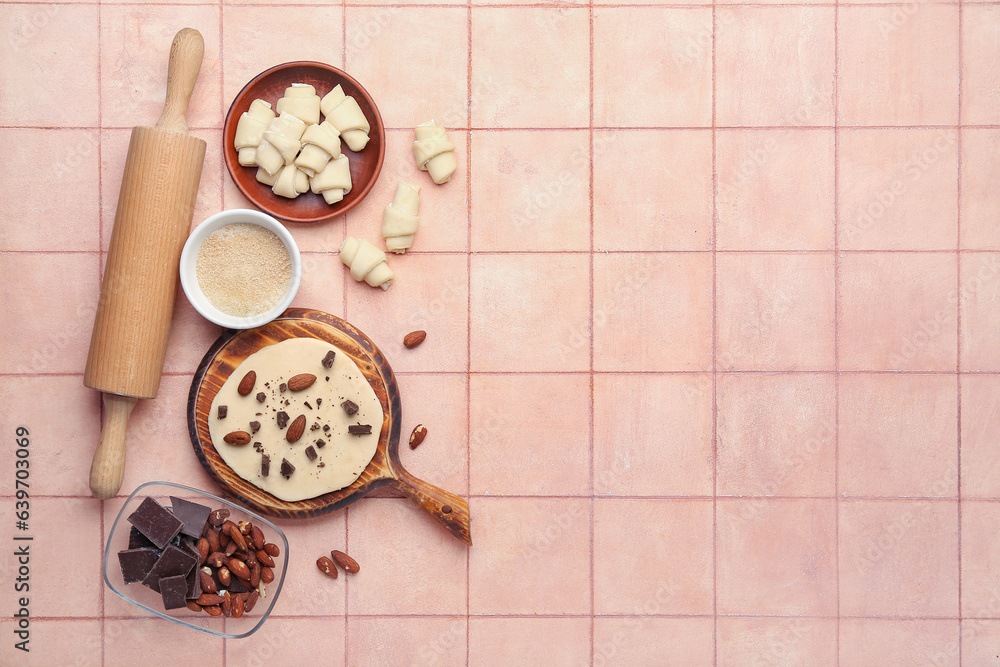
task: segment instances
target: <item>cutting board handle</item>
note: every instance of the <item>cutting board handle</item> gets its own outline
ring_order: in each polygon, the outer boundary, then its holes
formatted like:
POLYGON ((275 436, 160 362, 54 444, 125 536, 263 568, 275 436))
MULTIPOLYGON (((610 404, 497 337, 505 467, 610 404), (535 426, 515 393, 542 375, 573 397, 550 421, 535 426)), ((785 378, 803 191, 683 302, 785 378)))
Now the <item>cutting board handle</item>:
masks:
POLYGON ((102 500, 109 499, 117 493, 121 486, 124 475, 126 435, 128 421, 137 399, 133 397, 122 396, 105 392, 103 396, 104 412, 104 422, 99 443, 94 456, 90 473, 90 485, 93 495, 102 500))
POLYGON ((389 480, 388 484, 419 504, 450 531, 453 535, 468 545, 472 546, 469 509, 466 500, 415 477, 399 465, 393 469, 394 477, 389 480))
POLYGON ((186 116, 191 96, 202 64, 204 53, 204 41, 200 32, 191 28, 183 28, 175 36, 171 46, 168 65, 167 88, 165 108, 156 124, 157 129, 183 134, 188 134, 186 116))

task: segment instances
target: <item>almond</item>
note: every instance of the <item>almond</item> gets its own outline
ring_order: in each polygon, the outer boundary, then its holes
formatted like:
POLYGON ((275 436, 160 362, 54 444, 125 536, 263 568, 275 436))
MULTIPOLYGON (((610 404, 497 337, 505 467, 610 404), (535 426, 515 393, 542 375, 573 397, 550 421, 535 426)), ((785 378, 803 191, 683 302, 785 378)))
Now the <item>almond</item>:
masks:
POLYGON ((295 392, 304 390, 311 386, 316 381, 316 376, 308 373, 303 373, 292 377, 288 381, 287 385, 289 390, 295 392))
POLYGON ((220 543, 218 532, 215 529, 209 528, 206 532, 205 538, 209 544, 210 554, 214 552, 218 552, 222 550, 220 543))
POLYGON ((259 597, 259 592, 256 590, 251 591, 247 597, 244 607, 245 613, 250 613, 255 605, 259 597))
POLYGON ((262 567, 261 576, 261 582, 264 584, 269 584, 274 580, 274 576, 273 571, 271 567, 262 567))
POLYGON ((223 601, 221 604, 221 606, 224 616, 229 617, 232 615, 233 603, 233 596, 227 591, 223 591, 223 601))
POLYGON ((337 550, 332 550, 331 555, 334 562, 345 570, 345 572, 353 574, 360 571, 360 567, 356 561, 344 552, 337 550))
POLYGON ((216 594, 202 593, 196 602, 203 607, 221 604, 224 600, 223 597, 216 594))
POLYGON ((216 617, 221 616, 223 612, 219 606, 215 605, 211 606, 207 606, 203 607, 204 611, 208 613, 211 616, 216 617))
POLYGON ((251 440, 250 434, 244 431, 234 431, 224 436, 224 441, 230 445, 241 446, 248 444, 251 440))
POLYGON ((206 575, 203 571, 198 573, 200 580, 201 588, 202 592, 212 594, 217 593, 218 589, 215 580, 212 576, 206 575))
POLYGON ((239 618, 243 616, 245 608, 245 603, 244 599, 242 595, 236 595, 233 599, 232 618, 239 618))
POLYGON ((237 525, 241 534, 245 537, 249 535, 253 526, 251 522, 245 521, 239 521, 237 525))
POLYGON ((227 559, 226 555, 222 552, 215 552, 210 554, 206 560, 207 564, 213 567, 218 568, 225 564, 227 559))
POLYGON ((261 563, 257 562, 253 566, 251 570, 250 580, 251 588, 256 588, 259 584, 261 580, 262 570, 261 563))
POLYGON ((406 348, 414 348, 423 342, 426 337, 426 332, 422 330, 417 330, 406 335, 403 340, 403 343, 406 348))
POLYGON ((255 371, 251 370, 243 377, 238 386, 237 390, 240 396, 246 396, 252 392, 256 382, 256 375, 255 371))
POLYGON ((219 568, 217 574, 219 581, 223 586, 227 587, 231 584, 232 580, 232 576, 230 570, 224 566, 219 568))
POLYGON ((194 612, 200 612, 203 608, 193 600, 187 600, 186 603, 187 608, 194 612))
POLYGON ((286 439, 288 443, 293 443, 299 440, 305 431, 306 423, 306 416, 303 414, 297 417, 289 426, 286 433, 286 439))
POLYGON ((276 544, 270 543, 266 543, 263 547, 263 551, 265 551, 269 556, 274 557, 278 557, 280 554, 280 548, 276 544))
POLYGON ((215 527, 221 526, 230 515, 230 510, 226 509, 217 509, 212 512, 209 517, 209 524, 215 527))
POLYGON ((196 547, 199 553, 199 565, 203 565, 211 552, 209 541, 204 537, 197 540, 196 547))
POLYGON ((250 570, 244 562, 233 558, 228 561, 228 567, 231 573, 241 579, 249 579, 251 575, 250 570))
POLYGON ((321 556, 316 562, 318 569, 326 575, 334 579, 338 578, 338 572, 336 566, 332 560, 325 556, 321 556))
POLYGON ((265 539, 262 530, 255 526, 251 530, 251 540, 253 544, 255 550, 261 550, 265 543, 265 539))
POLYGON ((256 552, 257 560, 263 565, 267 567, 274 567, 275 564, 273 558, 265 551, 262 549, 256 552))
POLYGON ((410 450, 414 449, 422 443, 427 434, 427 429, 422 424, 418 424, 412 431, 409 441, 410 450))
POLYGON ((238 526, 230 521, 226 521, 223 525, 223 530, 228 534, 232 541, 236 546, 238 550, 246 552, 247 548, 246 541, 238 526))

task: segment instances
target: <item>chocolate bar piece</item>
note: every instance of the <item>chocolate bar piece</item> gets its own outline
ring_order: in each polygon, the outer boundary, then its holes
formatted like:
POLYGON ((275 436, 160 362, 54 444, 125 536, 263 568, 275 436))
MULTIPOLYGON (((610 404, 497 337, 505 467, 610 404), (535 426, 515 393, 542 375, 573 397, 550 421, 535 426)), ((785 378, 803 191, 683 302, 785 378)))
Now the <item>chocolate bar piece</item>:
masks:
POLYGON ((333 363, 335 358, 335 352, 331 350, 327 352, 321 363, 325 368, 332 368, 333 363))
POLYGON ((187 586, 186 597, 188 599, 196 599, 202 594, 200 574, 199 569, 195 566, 187 576, 186 581, 187 586))
POLYGON ((180 498, 171 496, 170 498, 172 505, 173 515, 182 522, 181 532, 196 539, 201 537, 205 524, 211 511, 209 507, 180 498))
POLYGON ((158 548, 163 548, 177 535, 181 528, 182 522, 149 496, 148 496, 127 519, 133 525, 158 548))
POLYGON ((356 425, 349 425, 348 430, 349 434, 354 435, 366 435, 371 434, 371 425, 365 424, 358 424, 356 425))
POLYGON ((155 548, 155 545, 136 528, 133 526, 130 528, 128 549, 147 548, 155 548))
POLYGON ((159 587, 165 611, 186 606, 186 596, 188 588, 186 579, 186 575, 177 575, 175 576, 165 577, 159 580, 159 587))
POLYGON ((159 558, 159 551, 151 548, 132 548, 118 552, 119 561, 124 583, 128 584, 143 581, 159 558))
POLYGON ((359 408, 357 404, 350 400, 345 400, 341 405, 347 414, 353 416, 358 412, 359 408))
POLYGON ((310 460, 315 460, 318 455, 313 446, 306 447, 305 453, 310 460))
POLYGON ((180 575, 185 578, 198 561, 198 557, 181 548, 169 544, 162 554, 144 579, 142 583, 155 591, 160 592, 159 582, 162 578, 180 575))

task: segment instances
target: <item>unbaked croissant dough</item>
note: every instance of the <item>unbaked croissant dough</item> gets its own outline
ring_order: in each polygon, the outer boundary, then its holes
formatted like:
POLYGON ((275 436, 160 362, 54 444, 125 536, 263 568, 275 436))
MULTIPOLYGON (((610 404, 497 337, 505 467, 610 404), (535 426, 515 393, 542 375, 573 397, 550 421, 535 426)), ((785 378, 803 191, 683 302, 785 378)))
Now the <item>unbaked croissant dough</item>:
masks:
POLYGON ((412 244, 414 236, 419 226, 419 186, 399 182, 393 200, 384 210, 381 233, 385 240, 387 250, 400 254, 404 253, 412 244))
POLYGON ((309 190, 308 177, 294 165, 287 165, 281 169, 271 189, 276 195, 294 199, 300 194, 309 190))
POLYGON ((258 166, 271 176, 275 176, 285 165, 284 159, 279 151, 266 139, 262 139, 256 150, 255 160, 258 166))
POLYGON ((330 160, 323 170, 309 180, 311 192, 318 194, 322 194, 326 202, 332 205, 342 200, 344 196, 352 190, 352 183, 349 160, 346 155, 341 154, 336 158, 330 160))
POLYGON ((445 128, 438 126, 432 120, 427 123, 418 125, 415 129, 416 139, 413 144, 413 151, 416 162, 421 170, 428 171, 435 183, 440 184, 446 183, 457 168, 457 163, 454 153, 455 146, 448 138, 445 128))
POLYGON ((258 167, 256 175, 256 180, 261 183, 265 184, 269 186, 274 186, 283 167, 279 167, 278 171, 274 174, 270 174, 262 167, 258 167))
POLYGON ((350 268, 351 276, 357 281, 364 281, 370 285, 380 287, 384 290, 388 289, 394 277, 393 273, 387 263, 387 257, 385 253, 366 240, 361 240, 348 236, 340 247, 339 255, 342 262, 350 268))
POLYGON ((346 95, 339 84, 321 100, 321 109, 328 122, 335 126, 341 134, 343 140, 351 150, 356 152, 361 150, 367 145, 369 138, 370 125, 363 112, 354 97, 346 95))
POLYGON ((333 157, 341 154, 340 132, 327 120, 320 124, 309 125, 300 139, 303 145, 301 152, 293 163, 311 178, 322 171, 333 157))
POLYGON ((281 155, 284 165, 291 165, 301 149, 300 139, 306 128, 305 122, 286 111, 272 120, 265 131, 263 140, 272 145, 281 155))
POLYGON ((239 156, 239 164, 243 166, 257 166, 256 157, 257 148, 263 138, 264 133, 268 125, 275 117, 275 113, 271 108, 270 103, 260 99, 255 99, 251 104, 248 110, 241 115, 237 125, 234 144, 239 156))
POLYGON ((279 99, 274 107, 278 115, 286 112, 298 118, 308 125, 319 123, 320 111, 320 99, 312 85, 300 83, 293 83, 285 91, 285 96, 279 99))

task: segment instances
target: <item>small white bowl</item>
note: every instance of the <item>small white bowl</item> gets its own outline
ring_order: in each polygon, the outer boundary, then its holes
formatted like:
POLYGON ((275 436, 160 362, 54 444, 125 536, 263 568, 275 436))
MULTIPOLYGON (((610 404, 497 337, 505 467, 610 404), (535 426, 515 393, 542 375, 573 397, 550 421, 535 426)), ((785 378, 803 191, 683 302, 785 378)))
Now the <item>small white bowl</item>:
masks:
POLYGON ((180 260, 180 278, 183 291, 194 308, 209 321, 230 329, 248 329, 263 325, 281 315, 293 300, 300 285, 302 269, 300 254, 297 245, 288 230, 275 218, 259 211, 248 209, 233 209, 220 212, 211 216, 199 225, 189 237, 184 246, 180 260), (255 224, 272 232, 282 241, 288 251, 291 264, 291 278, 287 291, 276 305, 264 313, 248 317, 237 317, 220 311, 208 300, 202 291, 197 279, 196 264, 199 251, 204 241, 217 230, 227 225, 239 223, 255 224))

